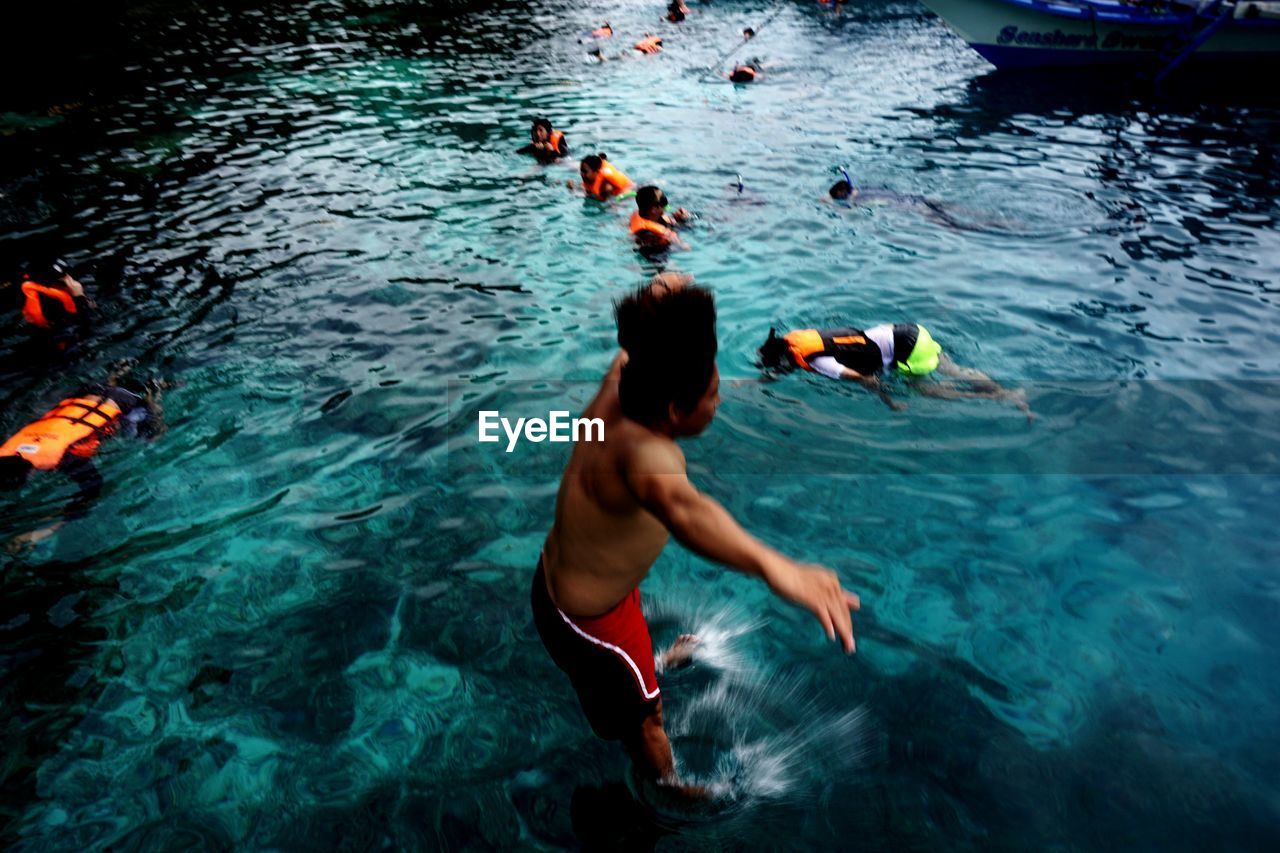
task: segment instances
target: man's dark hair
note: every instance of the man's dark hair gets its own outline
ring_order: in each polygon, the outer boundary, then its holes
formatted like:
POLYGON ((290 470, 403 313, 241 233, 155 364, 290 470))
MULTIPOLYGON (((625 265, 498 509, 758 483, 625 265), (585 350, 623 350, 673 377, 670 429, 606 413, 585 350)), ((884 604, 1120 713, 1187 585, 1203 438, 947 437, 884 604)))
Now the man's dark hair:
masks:
POLYGON ((831 186, 829 190, 829 194, 832 199, 841 200, 849 197, 852 193, 853 188, 850 182, 842 179, 831 186))
POLYGON ((777 334, 776 329, 771 327, 768 338, 758 351, 759 358, 756 366, 766 371, 787 372, 794 369, 795 365, 790 355, 789 347, 785 339, 777 334))
POLYGON ((749 66, 743 66, 741 65, 736 67, 729 77, 731 82, 740 83, 746 83, 753 82, 756 77, 756 71, 749 66))
POLYGON ((628 360, 622 371, 619 393, 622 412, 627 417, 647 426, 667 420, 672 403, 681 412, 692 412, 708 389, 714 370, 717 347, 714 298, 708 290, 694 285, 658 296, 646 285, 615 305, 619 344, 628 352, 628 360))
POLYGON ((652 185, 640 187, 635 196, 638 210, 644 211, 653 207, 661 206, 665 205, 666 200, 662 192, 659 187, 652 185))
POLYGON ((532 127, 542 127, 550 134, 553 130, 551 122, 545 118, 536 118, 532 123, 532 127))
POLYGON ((0 457, 0 490, 10 491, 20 488, 26 481, 33 467, 31 462, 19 456, 14 455, 0 457))
POLYGON ((586 165, 594 171, 598 171, 602 166, 607 157, 602 153, 594 155, 589 155, 581 159, 581 163, 586 165))

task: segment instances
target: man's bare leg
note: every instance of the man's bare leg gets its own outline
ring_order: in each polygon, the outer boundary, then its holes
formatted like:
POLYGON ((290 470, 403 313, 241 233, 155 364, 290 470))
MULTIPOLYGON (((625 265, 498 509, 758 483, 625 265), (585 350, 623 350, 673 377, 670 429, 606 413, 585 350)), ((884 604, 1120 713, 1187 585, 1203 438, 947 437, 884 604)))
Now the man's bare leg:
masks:
POLYGON ((682 784, 677 781, 674 766, 674 756, 663 724, 662 703, 660 698, 650 715, 642 722, 636 735, 624 742, 624 746, 644 781, 659 784, 664 790, 674 792, 682 798, 690 800, 704 800, 710 795, 704 786, 682 784))

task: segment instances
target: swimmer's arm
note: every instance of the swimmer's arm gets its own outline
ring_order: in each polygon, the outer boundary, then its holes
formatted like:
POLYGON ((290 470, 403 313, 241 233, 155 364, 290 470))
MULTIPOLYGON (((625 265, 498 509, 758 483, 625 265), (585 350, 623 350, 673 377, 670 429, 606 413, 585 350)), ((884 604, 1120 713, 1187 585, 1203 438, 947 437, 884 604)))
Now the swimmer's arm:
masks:
POLYGON ((639 449, 624 461, 624 474, 629 488, 639 503, 665 526, 677 540, 700 556, 765 581, 777 596, 811 611, 819 620, 830 638, 840 637, 846 652, 855 650, 850 611, 860 606, 857 596, 843 590, 835 573, 825 567, 799 564, 753 537, 715 500, 697 490, 687 478, 683 455, 676 446, 664 447, 655 443, 639 449))
POLYGON ((872 375, 863 375, 841 364, 832 357, 825 356, 810 360, 810 365, 818 372, 829 377, 834 378, 855 381, 877 394, 883 402, 893 410, 898 411, 904 410, 907 406, 894 400, 884 387, 879 377, 872 375))

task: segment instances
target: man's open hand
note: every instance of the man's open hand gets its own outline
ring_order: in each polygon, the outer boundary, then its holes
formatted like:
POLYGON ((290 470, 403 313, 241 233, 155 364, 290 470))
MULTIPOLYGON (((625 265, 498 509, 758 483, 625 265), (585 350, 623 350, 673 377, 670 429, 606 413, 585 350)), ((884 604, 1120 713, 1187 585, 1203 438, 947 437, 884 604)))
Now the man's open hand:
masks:
POLYGON ((776 568, 766 573, 765 578, 774 593, 784 599, 809 610, 817 617, 830 639, 840 638, 846 653, 853 653, 855 648, 850 611, 860 609, 860 600, 857 595, 843 589, 835 572, 823 566, 800 564, 790 560, 786 560, 776 568))

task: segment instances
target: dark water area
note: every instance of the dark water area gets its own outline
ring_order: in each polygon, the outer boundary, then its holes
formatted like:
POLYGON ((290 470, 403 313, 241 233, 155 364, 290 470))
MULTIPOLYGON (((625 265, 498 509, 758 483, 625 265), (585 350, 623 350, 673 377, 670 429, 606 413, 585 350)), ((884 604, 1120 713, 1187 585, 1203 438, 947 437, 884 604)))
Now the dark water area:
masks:
MULTIPOLYGON (((998 75, 919 4, 878 0, 835 12, 815 3, 705 2, 680 26, 661 22, 663 4, 303 2, 84 2, 7 12, 9 39, 38 56, 0 88, 0 283, 28 258, 66 257, 99 305, 91 336, 71 355, 38 354, 24 338, 12 289, 3 290, 2 425, 10 433, 126 356, 142 375, 172 378, 162 439, 105 442, 97 460, 107 486, 91 512, 25 552, 0 556, 0 843, 15 850, 649 848, 674 849, 1273 849, 1280 840, 1280 598, 1273 527, 1280 496, 1276 406, 1280 104, 1269 79, 1186 77, 1158 92, 1105 75, 998 75), (576 155, 598 150, 698 214, 689 251, 669 260, 716 292, 725 402, 708 434, 686 445, 692 480, 779 551, 832 566, 863 599, 857 656, 842 658, 812 623, 759 586, 670 545, 643 588, 656 643, 692 629, 705 640, 695 665, 663 678, 668 721, 681 767, 719 792, 714 805, 691 815, 653 807, 637 796, 621 751, 595 739, 533 629, 526 597, 567 451, 547 443, 508 453, 475 442, 477 408, 533 414, 584 405, 615 351, 611 301, 652 274, 624 227, 631 208, 591 205, 565 189, 574 165, 541 167, 515 154, 536 114, 563 126, 576 155), (991 401, 936 401, 893 386, 910 407, 898 414, 863 392, 803 375, 761 384, 752 361, 768 328, 924 322, 955 358, 1026 390, 1037 421, 991 401), (646 31, 664 35, 663 55, 594 64, 580 37, 609 19, 618 53, 646 31), (819 200, 842 167, 876 190, 875 202, 840 210, 819 200), (707 70, 754 54, 773 64, 761 84, 735 88, 707 70), (748 48, 723 59, 749 25, 761 30, 748 48)), ((72 485, 47 476, 6 499, 5 542, 63 507, 72 485)))

